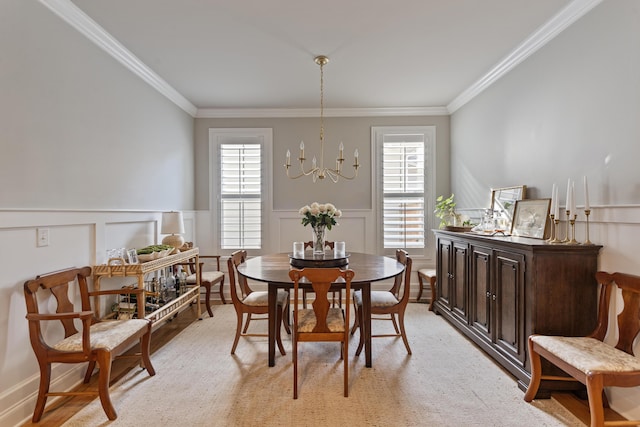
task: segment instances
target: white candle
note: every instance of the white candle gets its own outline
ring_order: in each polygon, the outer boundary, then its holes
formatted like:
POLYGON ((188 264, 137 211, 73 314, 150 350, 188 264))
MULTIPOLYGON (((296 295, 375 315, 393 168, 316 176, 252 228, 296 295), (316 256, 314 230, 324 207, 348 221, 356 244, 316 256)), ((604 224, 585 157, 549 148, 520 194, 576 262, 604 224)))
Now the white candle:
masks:
POLYGON ((585 175, 583 179, 584 181, 584 205, 585 203, 584 209, 586 210, 590 210, 589 198, 588 189, 587 177, 585 175))
POLYGON ((300 146, 300 159, 304 159, 304 143, 305 142, 301 141, 300 146))
POLYGON ((359 164, 359 154, 358 149, 355 149, 354 153, 355 165, 356 166, 360 165, 359 164))
POLYGON ((551 200, 550 214, 555 215, 555 207, 557 203, 556 194, 556 184, 554 183, 552 187, 551 200))
POLYGON ((556 200, 554 213, 555 217, 555 219, 559 220, 559 208, 558 191, 558 187, 556 187, 555 190, 555 198, 556 200))
POLYGON ((286 157, 286 166, 290 166, 290 159, 291 153, 290 155, 290 150, 287 150, 286 157))
POLYGON ((339 146, 339 158, 341 159, 343 158, 343 154, 344 146, 342 142, 341 142, 339 146))
POLYGON ((569 177, 568 181, 566 197, 566 211, 570 211, 571 207, 571 199, 570 201, 571 193, 571 180, 569 177))
POLYGON ((575 194, 575 182, 572 182, 571 191, 571 214, 575 216, 576 214, 575 194))

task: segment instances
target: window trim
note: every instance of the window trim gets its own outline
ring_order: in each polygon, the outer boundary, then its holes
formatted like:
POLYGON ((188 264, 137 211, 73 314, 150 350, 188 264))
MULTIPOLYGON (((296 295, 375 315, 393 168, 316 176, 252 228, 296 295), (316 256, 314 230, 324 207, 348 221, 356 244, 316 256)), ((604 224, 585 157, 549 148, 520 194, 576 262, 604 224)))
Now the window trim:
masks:
POLYGON ((424 183, 425 235, 425 248, 407 250, 411 255, 422 258, 429 258, 429 254, 433 253, 433 249, 435 242, 433 234, 429 231, 434 228, 435 218, 433 213, 436 188, 435 184, 436 174, 436 126, 375 126, 371 127, 372 157, 372 172, 375 178, 372 183, 374 205, 376 209, 376 223, 377 245, 379 253, 390 256, 395 254, 395 249, 389 248, 384 249, 383 212, 384 197, 382 193, 383 189, 382 157, 384 136, 391 134, 402 134, 411 133, 424 135, 425 183, 424 183))
POLYGON ((261 232, 261 249, 251 249, 251 253, 261 254, 270 252, 271 233, 270 229, 273 201, 272 197, 273 183, 272 177, 273 149, 273 128, 209 128, 209 168, 210 186, 209 190, 212 234, 215 249, 219 255, 230 255, 232 250, 221 249, 220 215, 221 215, 220 176, 218 165, 220 161, 219 152, 220 144, 225 143, 227 138, 237 138, 241 137, 254 138, 262 145, 262 168, 263 172, 261 185, 263 202, 262 207, 263 226, 261 232))

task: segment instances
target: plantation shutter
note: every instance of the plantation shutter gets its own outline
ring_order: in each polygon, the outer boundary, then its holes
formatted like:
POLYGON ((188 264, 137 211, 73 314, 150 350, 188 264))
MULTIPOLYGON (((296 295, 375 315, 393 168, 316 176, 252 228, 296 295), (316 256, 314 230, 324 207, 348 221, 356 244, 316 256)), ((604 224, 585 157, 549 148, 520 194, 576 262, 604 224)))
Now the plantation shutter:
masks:
POLYGON ((262 177, 261 156, 262 146, 257 143, 221 143, 220 148, 220 186, 221 210, 220 214, 221 222, 221 249, 261 249, 262 221, 262 200, 261 195, 262 177))
POLYGON ((382 172, 383 178, 383 222, 384 248, 425 248, 425 219, 424 182, 425 178, 424 139, 423 134, 384 134, 383 141, 382 172))

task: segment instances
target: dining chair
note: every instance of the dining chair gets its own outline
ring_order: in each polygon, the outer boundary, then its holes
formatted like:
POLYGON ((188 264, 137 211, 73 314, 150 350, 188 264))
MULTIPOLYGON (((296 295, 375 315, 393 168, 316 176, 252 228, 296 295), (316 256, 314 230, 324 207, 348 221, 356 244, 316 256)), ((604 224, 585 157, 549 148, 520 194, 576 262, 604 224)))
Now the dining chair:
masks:
MULTIPOLYGON (((403 274, 396 275, 392 288, 387 291, 371 291, 371 315, 384 316, 388 315, 391 317, 372 317, 372 320, 388 320, 392 321, 396 334, 371 334, 372 338, 377 337, 394 337, 401 336, 408 354, 412 354, 407 338, 404 321, 404 317, 410 293, 410 285, 412 260, 406 251, 397 248, 396 253, 396 260, 405 266, 404 275, 404 286, 400 295, 403 279, 403 274)), ((363 324, 363 302, 361 290, 354 292, 354 303, 356 314, 356 318, 351 332, 352 334, 363 324)), ((364 343, 364 339, 362 331, 360 329, 360 338, 358 347, 356 351, 356 357, 361 353, 364 343)))
POLYGON ((155 371, 150 359, 151 321, 146 319, 108 320, 104 321, 97 319, 91 306, 91 297, 106 296, 113 297, 119 294, 136 294, 141 297, 144 289, 115 289, 89 292, 87 281, 92 272, 91 266, 81 268, 71 268, 40 276, 24 282, 24 294, 26 302, 30 341, 40 369, 39 389, 32 420, 36 424, 43 414, 48 396, 63 396, 97 394, 105 413, 110 420, 116 420, 117 414, 110 398, 109 389, 112 360, 119 357, 136 343, 140 345, 141 366, 146 369, 150 376, 155 376, 155 371), (52 365, 60 363, 88 363, 83 383, 88 383, 97 364, 99 365, 97 391, 57 392, 50 391, 52 365), (79 307, 74 307, 74 303, 70 300, 69 295, 75 295, 79 300, 79 307), (57 320, 62 326, 56 331, 57 320))
MULTIPOLYGON (((237 323, 236 332, 231 352, 234 355, 240 336, 269 336, 266 334, 251 334, 247 333, 249 318, 252 314, 263 315, 268 315, 269 310, 268 303, 268 291, 253 291, 249 286, 246 278, 237 272, 237 267, 246 261, 247 254, 246 250, 239 250, 232 253, 227 262, 230 282, 231 297, 237 316, 237 323), (247 322, 244 330, 242 330, 244 314, 247 314, 247 322)), ((277 297, 276 326, 276 339, 278 347, 282 355, 286 354, 281 338, 280 332, 283 321, 283 313, 289 310, 289 294, 283 290, 278 290, 277 297)), ((288 324, 284 326, 288 329, 288 324)))
POLYGON ((531 365, 531 378, 524 397, 525 402, 531 402, 536 396, 542 381, 578 381, 586 386, 590 416, 590 426, 597 427, 608 425, 640 425, 640 420, 605 421, 604 408, 609 406, 604 388, 633 387, 640 386, 640 360, 634 352, 634 346, 637 341, 640 330, 640 276, 621 273, 609 273, 598 271, 594 285, 600 286, 600 292, 596 328, 587 336, 561 336, 533 334, 528 337, 528 347, 531 365), (619 291, 621 298, 616 302, 617 324, 609 325, 611 296, 619 291), (551 372, 544 372, 541 357, 570 376, 558 376, 551 372), (605 340, 608 331, 617 337, 617 344, 610 343, 605 340))
POLYGON ((344 279, 347 301, 350 296, 351 282, 355 274, 352 270, 342 270, 338 268, 305 268, 300 270, 294 269, 288 273, 294 284, 294 289, 293 365, 293 398, 298 399, 298 342, 341 342, 341 357, 344 361, 344 396, 348 398, 348 356, 349 334, 349 319, 350 313, 349 304, 345 304, 345 308, 330 307, 328 297, 331 284, 344 279), (308 281, 316 296, 311 309, 300 309, 298 299, 300 282, 304 278, 308 281))
MULTIPOLYGON (((332 304, 335 308, 336 304, 336 298, 338 302, 338 306, 342 306, 342 290, 332 290, 332 304)), ((307 308, 307 294, 314 292, 308 289, 304 288, 302 290, 302 296, 303 308, 307 308)), ((325 248, 334 249, 335 245, 334 241, 325 241, 325 248)), ((304 242, 304 249, 313 248, 313 241, 304 242)))
MULTIPOLYGON (((217 284, 219 285, 219 295, 223 304, 226 304, 226 301, 223 290, 224 284, 224 274, 220 268, 220 255, 199 255, 200 287, 205 289, 205 299, 204 297, 205 306, 210 317, 214 317, 211 306, 211 295, 212 287, 217 284), (215 259, 216 269, 214 270, 206 269, 207 260, 215 259)), ((197 283, 195 258, 189 262, 181 263, 185 268, 187 274, 186 283, 190 285, 197 283)))

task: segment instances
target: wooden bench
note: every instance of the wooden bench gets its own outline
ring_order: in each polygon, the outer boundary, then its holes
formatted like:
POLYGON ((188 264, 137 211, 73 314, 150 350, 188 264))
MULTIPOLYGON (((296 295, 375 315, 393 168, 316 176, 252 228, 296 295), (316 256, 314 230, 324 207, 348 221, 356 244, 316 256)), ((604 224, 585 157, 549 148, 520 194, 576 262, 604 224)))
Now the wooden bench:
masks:
MULTIPOLYGON (((123 353, 136 342, 140 342, 141 358, 143 365, 151 376, 156 375, 150 359, 151 320, 139 319, 101 321, 95 317, 90 304, 90 298, 99 295, 109 295, 137 293, 140 300, 144 289, 120 289, 88 292, 87 277, 91 276, 91 266, 80 268, 72 268, 37 277, 24 283, 24 293, 26 302, 30 339, 40 370, 40 379, 38 395, 32 420, 37 423, 42 416, 48 396, 59 396, 93 394, 99 396, 103 409, 110 420, 116 419, 117 415, 109 395, 109 385, 112 360, 123 353), (88 367, 83 382, 88 383, 97 362, 99 366, 98 388, 97 392, 50 392, 51 367, 52 363, 88 363, 88 367), (47 342, 53 328, 50 321, 61 321, 64 339, 51 344, 47 342), (74 309, 74 305, 69 299, 69 286, 72 282, 78 284, 79 292, 80 310, 74 309), (58 303, 54 313, 47 309, 52 299, 58 303), (80 331, 73 322, 78 320, 81 325, 80 331), (39 293, 47 294, 47 289, 50 293, 47 298, 39 293)), ((73 295, 78 295, 75 289, 73 295)))
POLYGON ((433 311, 433 306, 436 296, 436 281, 437 277, 436 274, 436 270, 423 268, 418 270, 419 288, 419 292, 416 300, 418 303, 422 295, 424 285, 424 281, 426 281, 430 284, 431 298, 428 309, 429 311, 433 311))
POLYGON ((601 286, 597 326, 591 334, 585 337, 572 337, 537 335, 530 335, 528 342, 529 353, 531 360, 531 380, 524 397, 525 402, 533 401, 542 380, 559 381, 576 380, 586 385, 592 427, 598 427, 608 425, 638 425, 640 421, 617 421, 605 422, 604 417, 604 407, 607 403, 603 387, 631 387, 640 386, 640 359, 633 355, 633 344, 640 330, 640 277, 622 273, 597 272, 596 279, 601 286), (614 285, 621 289, 624 306, 617 317, 618 334, 619 338, 615 346, 603 342, 608 329, 609 305, 614 285), (567 373, 572 377, 543 375, 541 367, 541 356, 567 373))

